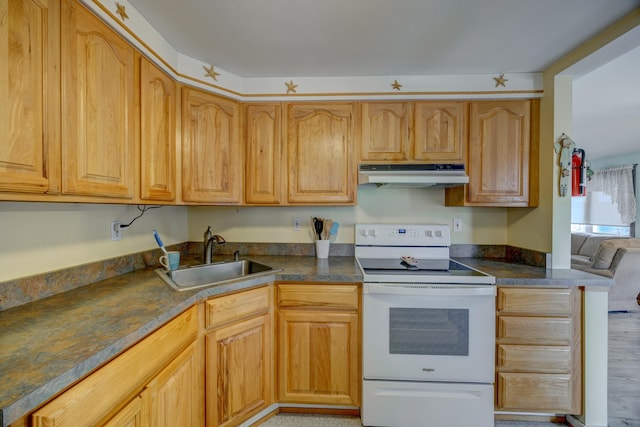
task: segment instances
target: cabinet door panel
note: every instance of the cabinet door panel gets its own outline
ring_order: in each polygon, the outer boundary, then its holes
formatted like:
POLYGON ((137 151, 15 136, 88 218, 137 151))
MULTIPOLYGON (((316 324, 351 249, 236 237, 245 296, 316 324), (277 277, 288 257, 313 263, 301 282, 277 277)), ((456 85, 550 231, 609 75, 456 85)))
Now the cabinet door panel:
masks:
POLYGON ((137 396, 111 419, 106 423, 105 423, 103 427, 142 427, 146 425, 143 422, 143 406, 141 397, 137 396))
POLYGON ((554 374, 498 373, 498 386, 501 391, 498 395, 498 406, 500 410, 534 411, 539 412, 576 414, 580 412, 579 408, 572 407, 573 396, 571 394, 571 375, 554 374))
POLYGON ((561 373, 569 373, 572 368, 572 349, 570 346, 518 345, 514 345, 498 344, 497 365, 499 370, 518 372, 561 373))
POLYGON ((415 116, 414 159, 428 161, 443 161, 460 162, 464 161, 463 141, 465 137, 466 121, 466 102, 416 102, 415 107, 415 116))
POLYGON ((266 314, 213 331, 206 336, 206 358, 207 424, 221 426, 236 425, 252 416, 271 403, 270 375, 271 371, 270 316, 266 314))
POLYGON ((572 314, 574 302, 574 292, 570 289, 525 289, 504 287, 498 290, 497 308, 502 313, 506 313, 511 312, 521 314, 526 314, 538 316, 547 316, 551 315, 560 316, 568 316, 572 314))
POLYGON ((506 343, 514 343, 518 342, 525 343, 535 343, 565 345, 570 345, 573 337, 573 323, 571 318, 551 318, 529 317, 500 316, 498 320, 498 337, 501 342, 506 343))
POLYGON ((90 12, 78 4, 72 3, 63 17, 62 47, 63 89, 62 94, 63 116, 62 136, 63 146, 63 193, 70 194, 132 198, 135 148, 136 139, 134 135, 134 49, 90 12))
POLYGON ((320 105, 292 104, 288 106, 288 125, 289 203, 324 203, 353 204, 355 200, 355 165, 353 159, 353 103, 327 104, 320 105))
POLYGON ((148 426, 163 427, 202 426, 203 422, 203 408, 201 380, 203 376, 202 359, 198 354, 198 345, 194 343, 188 347, 148 384, 143 396, 148 407, 148 426))
POLYGON ((58 188, 58 176, 53 172, 59 172, 59 156, 53 138, 58 108, 53 102, 59 86, 54 73, 49 76, 48 68, 55 65, 58 48, 55 42, 55 28, 51 16, 55 16, 48 0, 9 0, 3 2, 0 12, 0 163, 0 191, 43 193, 58 188), (49 101, 55 108, 48 108, 49 101))
POLYGON ((261 104, 259 105, 248 105, 246 111, 247 166, 245 172, 246 187, 245 192, 245 202, 249 204, 278 204, 282 203, 283 188, 282 188, 284 168, 287 159, 283 158, 281 128, 281 104, 261 104))
POLYGON ((188 202, 221 203, 239 203, 241 196, 242 167, 243 163, 241 157, 244 151, 240 145, 240 123, 237 103, 208 93, 188 88, 183 89, 182 148, 183 200, 188 202))
POLYGON ((140 74, 141 144, 140 155, 140 198, 146 200, 171 201, 175 199, 175 130, 176 116, 175 83, 171 77, 167 75, 145 58, 140 58, 140 74))
POLYGON ((360 160, 365 161, 387 160, 400 161, 409 160, 411 111, 410 103, 371 103, 363 102, 361 106, 361 125, 360 160))
POLYGON ((471 116, 469 150, 469 202, 527 202, 529 194, 530 101, 471 102, 471 116))
POLYGON ((283 402, 347 405, 358 405, 360 384, 358 358, 358 346, 357 313, 333 313, 313 311, 298 311, 280 310, 278 323, 279 342, 279 399, 283 402))

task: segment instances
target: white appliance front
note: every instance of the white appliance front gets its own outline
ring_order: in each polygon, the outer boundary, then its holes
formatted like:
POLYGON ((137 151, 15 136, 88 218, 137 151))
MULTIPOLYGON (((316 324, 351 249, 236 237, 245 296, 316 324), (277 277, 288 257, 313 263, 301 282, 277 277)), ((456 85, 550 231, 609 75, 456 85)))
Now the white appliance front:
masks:
POLYGON ((364 426, 425 427, 494 427, 493 401, 495 396, 492 384, 433 383, 380 381, 365 381, 363 387, 362 422, 364 426))
POLYGON ((492 384, 494 380, 495 358, 495 286, 448 285, 428 284, 392 284, 365 283, 363 289, 363 380, 391 380, 441 382, 479 383, 492 384))

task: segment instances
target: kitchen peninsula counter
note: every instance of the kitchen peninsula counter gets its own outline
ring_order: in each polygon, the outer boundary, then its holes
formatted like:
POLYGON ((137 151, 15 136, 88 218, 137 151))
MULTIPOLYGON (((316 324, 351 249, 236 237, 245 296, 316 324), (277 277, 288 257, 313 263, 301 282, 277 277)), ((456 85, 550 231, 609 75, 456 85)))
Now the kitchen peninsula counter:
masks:
POLYGON ((614 283, 613 279, 572 269, 548 269, 521 264, 511 263, 501 259, 475 258, 461 258, 455 257, 454 259, 466 265, 496 277, 496 284, 499 286, 538 286, 554 287, 563 286, 572 287, 576 286, 591 287, 599 287, 610 288, 614 283))
MULTIPOLYGON (((150 266, 0 312, 0 411, 1 426, 6 426, 27 414, 137 342, 191 306, 208 298, 277 281, 344 282, 362 282, 362 276, 354 258, 350 256, 337 256, 322 260, 311 256, 249 256, 249 258, 281 270, 273 274, 252 279, 241 279, 224 285, 188 291, 175 291, 162 281, 150 266)), ((458 258, 463 263, 496 276, 498 285, 505 284, 539 286, 553 285, 582 286, 611 286, 612 280, 573 270, 549 270, 493 260, 470 258, 458 258)))

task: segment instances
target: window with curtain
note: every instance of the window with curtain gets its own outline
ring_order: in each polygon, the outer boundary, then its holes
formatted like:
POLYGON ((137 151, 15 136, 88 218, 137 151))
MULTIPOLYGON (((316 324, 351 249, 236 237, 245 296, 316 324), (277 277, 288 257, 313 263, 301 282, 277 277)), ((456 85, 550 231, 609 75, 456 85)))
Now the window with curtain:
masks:
POLYGON ((634 184, 635 180, 635 171, 636 165, 624 165, 594 170, 593 178, 588 182, 586 197, 572 197, 572 231, 584 231, 607 234, 631 235, 636 221, 636 201, 634 184))

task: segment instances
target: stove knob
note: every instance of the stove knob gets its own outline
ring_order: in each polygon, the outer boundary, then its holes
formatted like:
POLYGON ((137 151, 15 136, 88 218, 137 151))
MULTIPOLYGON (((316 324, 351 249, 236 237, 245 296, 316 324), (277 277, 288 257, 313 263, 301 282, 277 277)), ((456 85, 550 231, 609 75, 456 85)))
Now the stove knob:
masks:
POLYGON ((442 236, 442 232, 439 230, 438 230, 436 232, 435 231, 436 237, 441 238, 442 236))
POLYGON ((431 230, 427 230, 426 232, 426 236, 428 237, 432 237, 433 233, 431 230))

